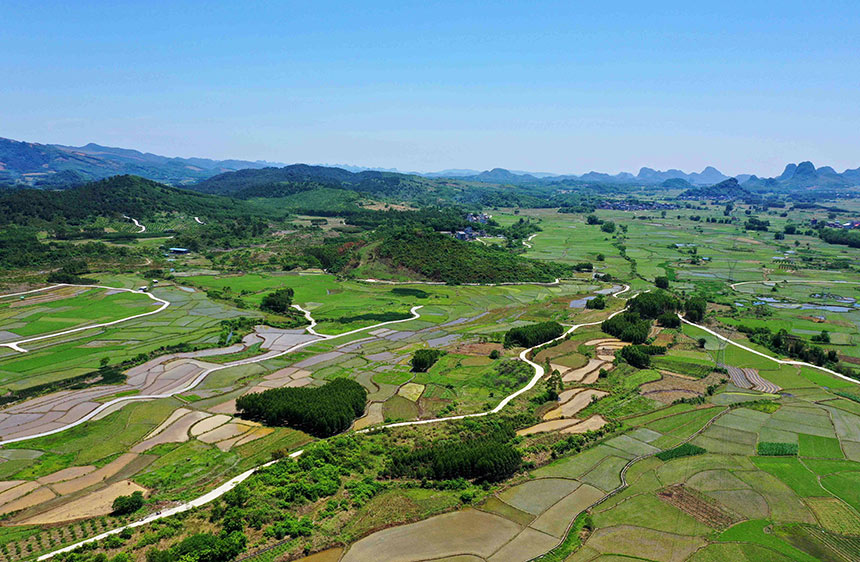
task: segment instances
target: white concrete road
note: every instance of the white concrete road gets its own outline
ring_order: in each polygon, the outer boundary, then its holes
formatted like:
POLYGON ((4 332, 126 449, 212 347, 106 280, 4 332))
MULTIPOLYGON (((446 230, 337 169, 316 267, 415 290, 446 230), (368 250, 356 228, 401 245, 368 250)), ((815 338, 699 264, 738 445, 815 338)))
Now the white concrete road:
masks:
POLYGON ((146 231, 146 226, 142 225, 137 219, 130 217, 126 215, 123 215, 123 218, 132 221, 134 225, 138 227, 140 229, 138 233, 142 233, 146 231))
POLYGON ((70 286, 76 287, 95 288, 121 292, 127 292, 146 295, 151 299, 161 304, 157 309, 144 313, 134 315, 110 322, 88 325, 59 332, 55 332, 21 340, 0 343, 0 346, 8 347, 22 353, 28 351, 20 346, 31 342, 54 338, 83 331, 115 325, 135 319, 159 313, 170 305, 170 302, 155 296, 148 292, 129 289, 95 285, 61 284, 57 284, 45 288, 19 293, 0 295, 0 299, 63 287, 70 286))

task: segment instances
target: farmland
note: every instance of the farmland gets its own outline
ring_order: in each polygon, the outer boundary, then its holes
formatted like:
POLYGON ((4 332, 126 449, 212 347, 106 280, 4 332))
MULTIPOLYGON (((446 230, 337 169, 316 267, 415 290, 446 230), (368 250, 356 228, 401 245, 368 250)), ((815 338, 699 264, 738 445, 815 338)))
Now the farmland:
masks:
MULTIPOLYGON (((134 518, 181 505, 266 462, 278 461, 218 500, 191 512, 150 522, 99 548, 110 556, 126 551, 141 562, 149 548, 167 549, 192 533, 231 528, 241 519, 252 560, 279 560, 319 551, 316 559, 359 561, 408 555, 416 560, 470 555, 488 560, 587 560, 635 557, 653 560, 783 559, 806 560, 857 554, 854 537, 860 536, 860 431, 860 389, 855 382, 816 368, 788 363, 746 328, 783 329, 811 344, 824 330, 844 366, 857 356, 859 312, 845 304, 859 292, 845 271, 776 268, 772 257, 790 251, 836 259, 846 251, 802 234, 792 246, 734 225, 689 219, 691 210, 637 220, 622 211, 596 211, 599 218, 627 227, 611 235, 575 215, 540 208, 494 214, 503 227, 528 216, 542 229, 520 251, 527 258, 571 264, 591 262, 604 280, 582 271, 554 284, 470 285, 384 283, 310 269, 286 272, 269 267, 219 270, 227 258, 177 258, 172 275, 159 275, 151 294, 171 304, 157 314, 33 343, 24 354, 0 347, 2 386, 12 392, 96 372, 105 365, 121 365, 127 381, 49 392, 0 411, 4 415, 33 415, 38 399, 59 407, 43 421, 57 432, 4 445, 0 452, 0 509, 7 518, 0 532, 0 561, 23 559, 124 524, 130 518, 112 514, 105 500, 118 490, 142 489, 148 503, 134 518), (356 381, 367 393, 367 409, 344 434, 318 439, 288 425, 269 426, 236 414, 238 397, 284 387, 319 387, 344 377, 356 381), (706 298, 704 326, 750 349, 731 345, 696 325, 650 326, 650 365, 636 367, 615 355, 630 343, 601 332, 601 321, 624 308, 626 298, 653 288, 654 277, 668 276, 673 294, 706 298), (516 450, 521 462, 513 476, 495 480, 413 478, 388 466, 406 448, 442 450, 464 438, 491 450, 516 450), (558 322, 564 335, 530 354, 505 338, 511 328, 558 322), (307 311, 312 330, 259 309, 264 297, 279 289, 292 289, 292 303, 307 311), (778 390, 763 393, 735 378, 724 366, 747 369, 778 390), (409 365, 418 350, 438 350, 438 360, 421 373, 409 365), (70 520, 69 507, 87 506, 86 525, 70 520), (441 421, 437 418, 481 414, 502 405, 493 416, 441 421), (605 309, 586 308, 587 298, 605 295, 605 309), (96 415, 69 429, 62 426, 88 412, 96 415), (528 390, 536 368, 520 355, 546 371, 528 390), (292 495, 280 500, 272 482, 292 495)), ((43 303, 1 302, 3 329, 22 337, 108 322, 157 308, 147 296, 96 289, 64 290, 43 303)), ((104 273, 100 285, 135 289, 152 281, 140 275, 104 273)), ((804 220, 800 210, 771 218, 776 226, 804 220)), ((722 218, 723 206, 704 205, 695 214, 722 218)), ((36 430, 15 422, 21 434, 36 430)))

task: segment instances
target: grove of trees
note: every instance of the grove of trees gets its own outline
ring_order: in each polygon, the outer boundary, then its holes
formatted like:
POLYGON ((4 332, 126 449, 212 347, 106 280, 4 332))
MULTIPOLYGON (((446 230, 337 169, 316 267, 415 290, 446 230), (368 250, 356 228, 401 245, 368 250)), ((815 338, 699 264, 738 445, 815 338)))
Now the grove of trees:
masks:
POLYGON ((260 393, 248 394, 238 398, 236 403, 237 411, 244 417, 264 423, 270 426, 290 426, 318 437, 327 437, 341 432, 347 429, 355 419, 363 414, 368 393, 363 386, 351 379, 339 378, 318 387, 282 388, 269 389, 260 393))
POLYGON ((415 352, 411 360, 412 372, 426 372, 439 358, 443 353, 442 351, 433 349, 420 349, 415 352))
POLYGON ((281 288, 264 296, 261 303, 260 308, 265 311, 271 312, 277 314, 283 314, 289 312, 294 294, 293 288, 281 288))
POLYGON ((517 327, 511 329, 505 334, 504 345, 507 348, 519 346, 520 347, 531 347, 543 343, 561 336, 564 332, 564 328, 559 323, 552 321, 517 327))

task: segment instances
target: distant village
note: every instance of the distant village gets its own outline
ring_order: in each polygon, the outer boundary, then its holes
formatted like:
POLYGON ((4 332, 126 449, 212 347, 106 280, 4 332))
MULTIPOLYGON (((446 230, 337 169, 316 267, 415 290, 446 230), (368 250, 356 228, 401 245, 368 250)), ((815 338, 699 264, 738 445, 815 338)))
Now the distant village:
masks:
POLYGON ((630 211, 657 210, 671 210, 678 209, 679 205, 666 203, 648 201, 644 202, 632 200, 630 201, 620 201, 604 200, 597 205, 597 209, 611 210, 630 211))
POLYGON ((465 216, 466 220, 476 226, 468 226, 463 229, 454 232, 444 231, 441 233, 451 235, 459 240, 466 241, 470 241, 475 240, 480 237, 486 236, 486 232, 478 226, 486 223, 490 220, 491 216, 483 212, 481 213, 470 213, 465 216))
POLYGON ((826 222, 813 218, 810 222, 813 227, 816 227, 822 224, 828 228, 841 229, 849 230, 860 229, 860 220, 855 220, 843 222, 832 220, 826 222))

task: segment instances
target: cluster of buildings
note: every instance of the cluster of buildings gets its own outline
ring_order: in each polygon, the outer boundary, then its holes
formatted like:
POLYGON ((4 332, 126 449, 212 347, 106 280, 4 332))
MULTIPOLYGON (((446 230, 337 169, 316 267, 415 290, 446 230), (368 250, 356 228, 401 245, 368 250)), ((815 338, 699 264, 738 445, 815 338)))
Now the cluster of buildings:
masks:
POLYGON ((476 230, 471 227, 472 226, 468 226, 463 230, 459 230, 454 233, 454 237, 458 239, 458 240, 469 241, 477 239, 480 236, 485 236, 485 232, 476 230))
POLYGON ((811 219, 811 225, 814 227, 818 226, 821 224, 829 228, 852 230, 856 229, 860 229, 860 220, 855 220, 844 222, 833 220, 825 222, 817 219, 811 219))
POLYGON ((491 216, 485 213, 481 212, 482 213, 471 213, 466 215, 466 219, 470 222, 474 223, 485 224, 490 220, 491 216))

